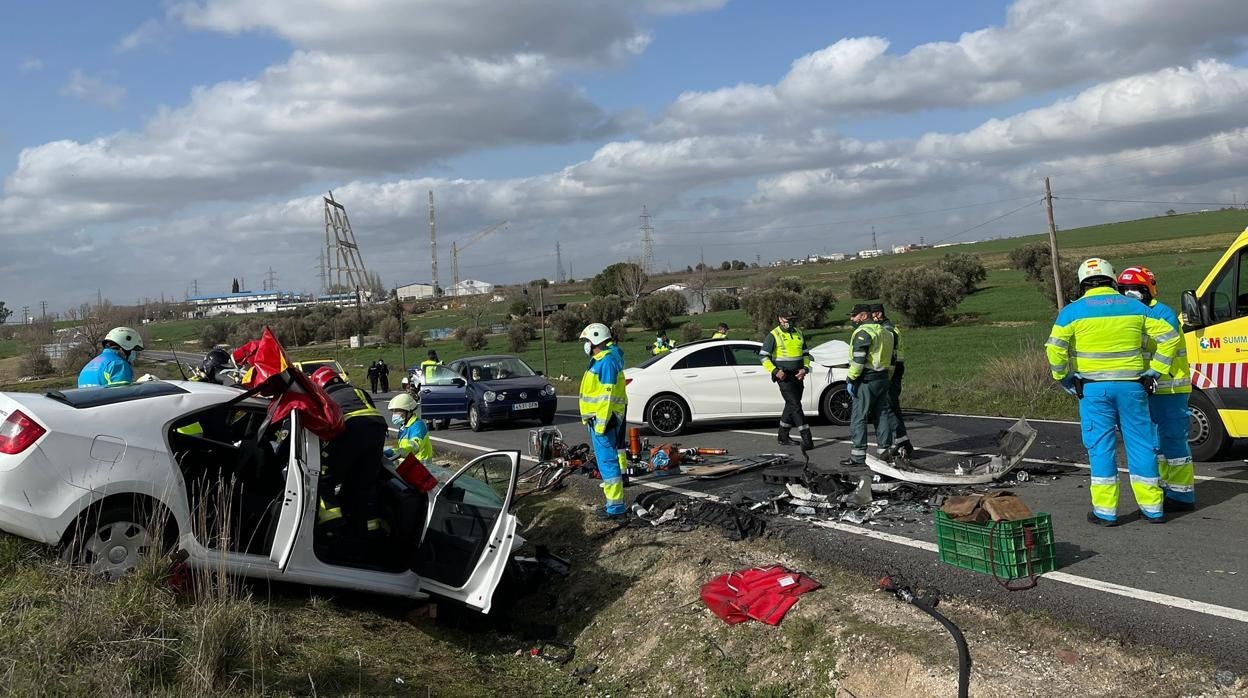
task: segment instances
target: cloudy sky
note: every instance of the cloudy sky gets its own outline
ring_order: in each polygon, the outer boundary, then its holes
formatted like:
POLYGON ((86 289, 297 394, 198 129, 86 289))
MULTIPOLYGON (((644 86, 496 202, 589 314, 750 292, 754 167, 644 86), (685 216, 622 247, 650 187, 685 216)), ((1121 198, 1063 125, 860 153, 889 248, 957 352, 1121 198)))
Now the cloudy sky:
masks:
POLYGON ((53 1, 8 7, 6 41, 0 45, 0 170, 0 299, 17 308, 47 300, 55 310, 103 294, 116 302, 186 293, 195 279, 202 294, 227 290, 234 276, 256 289, 271 266, 282 289, 315 291, 323 230, 321 195, 330 188, 347 207, 366 264, 391 285, 430 278, 426 200, 431 188, 437 199, 441 281, 450 284, 449 244, 504 218, 511 224, 462 253, 461 276, 502 283, 554 276, 556 240, 571 273, 580 278, 639 252, 638 216, 644 204, 654 217, 656 267, 783 256, 866 249, 874 226, 881 244, 975 239, 1043 230, 1042 178, 1051 175, 1062 227, 1155 215, 1172 205, 1079 201, 1089 199, 1176 201, 1180 211, 1248 197, 1248 3, 1238 0, 1050 0, 860 3, 784 0, 155 0, 120 4, 53 1))

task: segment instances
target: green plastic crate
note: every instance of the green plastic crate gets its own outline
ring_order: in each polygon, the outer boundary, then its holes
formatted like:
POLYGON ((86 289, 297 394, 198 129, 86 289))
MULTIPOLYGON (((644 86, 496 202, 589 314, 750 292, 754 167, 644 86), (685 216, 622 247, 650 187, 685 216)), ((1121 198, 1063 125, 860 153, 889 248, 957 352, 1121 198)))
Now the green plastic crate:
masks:
POLYGON ((951 565, 983 573, 1005 580, 1024 578, 1056 569, 1055 545, 1050 515, 1045 512, 1024 520, 992 522, 980 524, 954 521, 940 509, 934 513, 940 561, 951 565), (1030 573, 1024 530, 1031 528, 1032 542, 1030 573))

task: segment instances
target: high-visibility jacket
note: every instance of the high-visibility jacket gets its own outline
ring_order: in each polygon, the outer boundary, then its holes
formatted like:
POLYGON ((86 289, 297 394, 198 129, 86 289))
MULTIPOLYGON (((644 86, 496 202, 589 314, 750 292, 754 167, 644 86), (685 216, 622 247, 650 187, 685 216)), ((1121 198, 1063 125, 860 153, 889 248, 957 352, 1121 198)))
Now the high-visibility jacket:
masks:
POLYGON ((1057 381, 1074 374, 1093 381, 1135 381, 1148 367, 1166 376, 1182 346, 1182 334, 1138 300, 1121 295, 1109 287, 1097 287, 1090 290, 1059 313, 1046 344, 1046 352, 1052 376, 1057 381), (1142 336, 1149 336, 1156 344, 1156 351, 1145 361, 1142 336))
POLYGON ((433 449, 427 424, 418 413, 411 416, 399 433, 395 450, 400 459, 412 453, 424 464, 429 464, 433 456, 433 449))
POLYGON ((809 369, 812 363, 812 358, 808 350, 802 333, 797 328, 790 326, 788 332, 777 325, 765 336, 759 352, 764 370, 773 375, 778 368, 787 371, 796 371, 804 368, 809 369))
POLYGON ((374 419, 384 424, 388 424, 384 416, 375 406, 371 398, 363 391, 348 383, 338 383, 329 386, 326 390, 327 395, 340 407, 344 421, 356 418, 374 419))
POLYGON ((670 340, 663 338, 656 338, 652 346, 652 354, 656 356, 671 351, 674 346, 670 340))
POLYGON ((712 340, 722 339, 726 339, 728 335, 724 332, 718 332, 713 333, 711 337, 712 340))
POLYGON ((436 361, 431 359, 427 359, 420 364, 421 374, 425 383, 433 379, 433 368, 442 365, 441 361, 436 361))
POLYGON ((134 379, 133 367, 121 351, 112 347, 104 348, 99 355, 89 361, 80 372, 78 379, 78 388, 119 386, 131 384, 134 379))
MULTIPOLYGON (((1192 389, 1192 378, 1185 345, 1181 343, 1168 371, 1164 372, 1158 382, 1156 394, 1183 394, 1190 393, 1192 389)), ((1169 306, 1154 299, 1149 306, 1151 313, 1165 321, 1172 329, 1181 335, 1182 331, 1177 315, 1169 306)), ((1144 344, 1144 361, 1151 361, 1152 356, 1157 350, 1157 342, 1146 334, 1143 338, 1144 344)))
POLYGON ((888 373, 893 361, 895 341, 893 333, 874 321, 867 321, 856 327, 851 335, 851 354, 847 378, 852 381, 862 378, 867 374, 888 373))
POLYGON ((579 405, 581 420, 586 424, 592 423, 597 434, 604 434, 612 416, 616 416, 622 423, 625 418, 627 403, 623 370, 622 352, 612 342, 592 356, 581 381, 579 405))

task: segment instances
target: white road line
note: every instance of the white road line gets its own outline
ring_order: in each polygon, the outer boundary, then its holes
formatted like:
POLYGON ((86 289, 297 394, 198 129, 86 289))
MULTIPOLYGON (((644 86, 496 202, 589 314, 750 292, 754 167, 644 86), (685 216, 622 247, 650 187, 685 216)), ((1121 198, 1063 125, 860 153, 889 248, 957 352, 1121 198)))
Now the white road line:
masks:
MULTIPOLYGON (((1023 458, 1021 462, 1046 465, 1069 466, 1089 470, 1091 465, 1084 463, 1034 458, 1023 458)), ((951 455, 964 456, 980 455, 984 452, 976 452, 956 450, 946 450, 915 446, 913 450, 951 455)), ((1198 481, 1217 481, 1243 485, 1246 481, 1236 479, 1211 476, 1195 475, 1194 479, 1198 481)), ((770 432, 747 430, 728 430, 734 433, 774 437, 776 433, 770 432)), ((832 443, 850 444, 851 440, 823 437, 816 437, 812 435, 813 441, 825 441, 832 443)), ((1124 473, 1130 472, 1125 468, 1119 468, 1117 472, 1124 473)), ((870 446, 879 446, 874 442, 869 442, 870 446)))
MULTIPOLYGON (((1248 624, 1248 611, 1150 591, 1058 571, 1041 574, 1046 579, 1123 597, 1223 618, 1248 624)), ((817 526, 935 553, 939 548, 933 543, 838 522, 812 520, 795 517, 787 517, 795 520, 806 521, 817 526)), ((656 482, 634 481, 634 484, 649 488, 674 492, 691 497, 716 501, 728 501, 723 498, 713 494, 690 490, 674 485, 656 482)), ((432 440, 451 445, 486 452, 498 450, 454 440, 431 436, 432 440)), ((521 456, 524 461, 537 462, 536 458, 521 456)))
MULTIPOLYGON (((953 413, 928 412, 918 411, 909 414, 921 416, 954 417, 980 419, 1002 420, 1012 422, 1017 421, 1018 417, 1009 417, 953 413)), ((1049 419, 1027 418, 1027 422, 1072 425, 1079 426, 1080 421, 1061 420, 1049 419)))

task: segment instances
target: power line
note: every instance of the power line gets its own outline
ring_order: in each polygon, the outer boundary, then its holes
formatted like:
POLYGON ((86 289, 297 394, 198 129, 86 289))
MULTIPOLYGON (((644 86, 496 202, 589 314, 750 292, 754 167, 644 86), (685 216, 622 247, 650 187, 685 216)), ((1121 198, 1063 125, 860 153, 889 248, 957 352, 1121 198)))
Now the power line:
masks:
POLYGON ((1045 200, 1043 198, 1036 199, 1022 206, 1000 215, 936 241, 933 243, 933 247, 985 226, 1019 212, 1030 207, 1040 203, 1045 200))
POLYGON ((1170 201, 1152 200, 1103 199, 1101 198, 1091 198, 1064 196, 1054 196, 1053 199, 1060 199, 1076 201, 1114 203, 1126 203, 1168 205, 1207 206, 1218 206, 1237 207, 1237 203, 1219 202, 1170 201))

